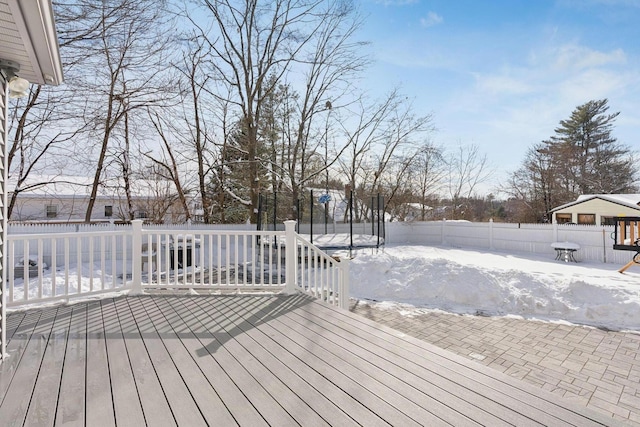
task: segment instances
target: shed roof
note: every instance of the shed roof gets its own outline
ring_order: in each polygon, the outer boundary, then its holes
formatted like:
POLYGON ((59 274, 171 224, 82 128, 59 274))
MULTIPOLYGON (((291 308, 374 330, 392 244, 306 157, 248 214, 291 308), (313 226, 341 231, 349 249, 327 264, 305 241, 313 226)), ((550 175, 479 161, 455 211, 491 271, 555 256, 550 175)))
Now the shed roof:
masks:
POLYGON ((580 195, 575 201, 556 207, 550 211, 553 212, 586 202, 595 199, 599 199, 640 211, 640 194, 593 194, 591 195, 580 195))

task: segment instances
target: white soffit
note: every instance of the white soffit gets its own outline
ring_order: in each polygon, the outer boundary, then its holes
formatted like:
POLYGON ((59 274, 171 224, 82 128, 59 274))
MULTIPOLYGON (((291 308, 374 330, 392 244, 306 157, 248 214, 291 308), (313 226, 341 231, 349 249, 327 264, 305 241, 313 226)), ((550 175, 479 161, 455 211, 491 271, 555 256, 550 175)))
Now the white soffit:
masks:
POLYGON ((28 80, 32 83, 57 85, 62 83, 63 77, 60 55, 51 2, 50 0, 0 0, 0 58, 17 62, 20 66, 19 76, 28 80))

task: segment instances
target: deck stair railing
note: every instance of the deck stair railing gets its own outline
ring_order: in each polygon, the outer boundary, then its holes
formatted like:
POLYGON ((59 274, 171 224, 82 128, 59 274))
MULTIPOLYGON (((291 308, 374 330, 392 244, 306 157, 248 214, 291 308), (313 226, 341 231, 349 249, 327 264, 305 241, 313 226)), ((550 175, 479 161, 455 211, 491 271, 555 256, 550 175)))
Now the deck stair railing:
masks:
POLYGON ((295 233, 295 221, 285 221, 285 231, 255 231, 170 229, 166 230, 143 228, 143 222, 135 219, 130 227, 110 231, 8 235, 7 244, 7 307, 14 307, 28 304, 90 296, 110 292, 159 292, 183 290, 199 292, 225 292, 260 291, 293 293, 303 292, 337 306, 348 309, 348 261, 334 259, 295 233))

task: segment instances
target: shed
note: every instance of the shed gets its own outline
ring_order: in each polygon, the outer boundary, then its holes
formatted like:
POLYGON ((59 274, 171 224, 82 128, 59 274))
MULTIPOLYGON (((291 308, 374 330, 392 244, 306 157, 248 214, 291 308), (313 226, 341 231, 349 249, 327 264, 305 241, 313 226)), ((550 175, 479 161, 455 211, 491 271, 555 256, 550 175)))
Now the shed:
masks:
POLYGON ((615 224, 615 218, 621 216, 640 216, 640 194, 595 194, 593 195, 581 195, 574 201, 557 207, 551 210, 553 222, 558 224, 569 223, 592 225, 611 225, 615 224))

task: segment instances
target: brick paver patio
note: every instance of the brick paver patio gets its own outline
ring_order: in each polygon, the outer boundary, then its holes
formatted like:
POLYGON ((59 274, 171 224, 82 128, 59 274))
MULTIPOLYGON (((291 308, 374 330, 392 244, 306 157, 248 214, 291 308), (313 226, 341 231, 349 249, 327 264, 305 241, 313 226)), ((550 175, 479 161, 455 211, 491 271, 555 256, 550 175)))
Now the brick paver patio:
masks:
POLYGON ((640 426, 640 333, 606 331, 589 327, 537 321, 511 317, 486 317, 450 314, 438 311, 410 311, 406 313, 361 300, 352 300, 351 311, 468 358, 550 391, 578 403, 634 425, 640 426))

